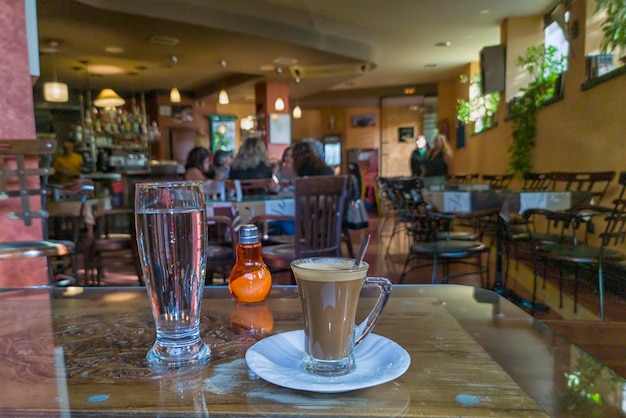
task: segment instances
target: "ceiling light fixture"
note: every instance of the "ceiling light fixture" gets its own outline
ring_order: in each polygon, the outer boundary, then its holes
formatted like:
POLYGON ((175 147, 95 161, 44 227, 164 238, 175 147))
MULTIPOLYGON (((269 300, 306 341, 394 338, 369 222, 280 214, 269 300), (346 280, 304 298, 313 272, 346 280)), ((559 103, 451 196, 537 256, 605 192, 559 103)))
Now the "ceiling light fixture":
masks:
POLYGON ((274 105, 275 110, 278 111, 283 111, 285 108, 285 103, 283 99, 280 96, 276 98, 274 105))
POLYGON ((292 116, 294 119, 298 119, 302 117, 302 110, 300 106, 299 105, 297 88, 300 81, 300 77, 296 75, 295 79, 295 83, 294 90, 296 106, 294 107, 292 112, 292 116))
POLYGON ((59 45, 59 42, 55 41, 51 41, 47 44, 54 55, 53 70, 53 82, 44 82, 44 100, 51 102, 68 102, 69 99, 68 88, 67 84, 63 83, 57 81, 57 53, 59 45))
POLYGON ((93 102, 95 106, 104 108, 121 106, 125 104, 125 100, 121 97, 113 90, 109 88, 106 88, 101 91, 93 102))
MULTIPOLYGON (((170 94, 170 102, 175 103, 180 103, 182 99, 181 100, 181 95, 175 83, 173 88, 171 89, 170 94)), ((175 55, 170 56, 172 63, 172 68, 177 64, 178 60, 177 56, 175 55)))
MULTIPOLYGON (((231 103, 230 102, 229 97, 227 92, 224 87, 225 81, 224 82, 225 76, 223 76, 222 79, 222 88, 219 93, 218 99, 218 103, 223 105, 231 103)), ((225 60, 222 59, 219 63, 223 71, 224 70, 225 70, 227 64, 225 60)))
POLYGON ((435 46, 438 47, 449 47, 451 46, 451 42, 449 41, 441 41, 443 42, 439 42, 435 43, 435 46))

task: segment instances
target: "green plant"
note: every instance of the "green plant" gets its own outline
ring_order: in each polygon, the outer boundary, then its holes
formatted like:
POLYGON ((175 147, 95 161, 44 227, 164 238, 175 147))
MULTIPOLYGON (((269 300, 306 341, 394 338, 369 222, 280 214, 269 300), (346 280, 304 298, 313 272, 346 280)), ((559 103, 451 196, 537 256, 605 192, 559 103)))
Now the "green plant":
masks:
POLYGON ((538 46, 529 47, 524 56, 518 57, 517 64, 528 71, 532 80, 526 88, 520 89, 523 94, 513 100, 511 107, 511 116, 513 123, 513 128, 512 132, 513 142, 508 151, 510 155, 509 168, 515 173, 523 173, 531 171, 533 166, 532 159, 532 152, 535 146, 536 122, 536 113, 546 102, 555 96, 557 81, 566 67, 567 57, 562 56, 555 47, 551 46, 546 47, 543 43, 538 46))
POLYGON ((469 100, 457 99, 457 119, 466 124, 476 123, 480 119, 487 121, 486 125, 490 126, 489 121, 492 121, 500 103, 500 94, 497 92, 481 95, 482 89, 482 80, 480 75, 473 76, 471 80, 463 74, 460 78, 462 83, 470 83, 470 96, 469 100))
POLYGON ((603 38, 600 45, 601 52, 610 52, 618 48, 623 51, 626 47, 626 0, 596 0, 595 14, 605 9, 606 13, 606 18, 602 24, 603 38))

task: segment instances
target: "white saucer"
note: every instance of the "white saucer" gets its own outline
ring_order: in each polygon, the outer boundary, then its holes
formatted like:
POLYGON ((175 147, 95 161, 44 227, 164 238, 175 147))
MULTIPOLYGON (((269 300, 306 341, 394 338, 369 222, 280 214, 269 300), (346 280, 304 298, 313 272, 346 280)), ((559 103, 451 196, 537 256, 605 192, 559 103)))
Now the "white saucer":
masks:
POLYGON ((255 374, 267 381, 276 385, 292 389, 322 393, 334 393, 350 391, 370 387, 388 382, 400 376, 408 369, 411 360, 409 354, 399 345, 391 340, 376 334, 370 334, 355 349, 356 370, 345 376, 332 377, 318 376, 305 372, 301 365, 304 347, 304 331, 299 330, 277 334, 259 341, 247 350, 245 358, 248 366, 255 374))

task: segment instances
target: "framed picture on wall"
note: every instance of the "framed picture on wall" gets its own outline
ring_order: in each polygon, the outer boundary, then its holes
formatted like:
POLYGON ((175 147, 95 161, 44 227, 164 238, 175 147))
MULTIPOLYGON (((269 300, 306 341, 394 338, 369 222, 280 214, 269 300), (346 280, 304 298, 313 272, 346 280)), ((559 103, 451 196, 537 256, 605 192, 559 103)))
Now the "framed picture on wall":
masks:
POLYGON ((415 127, 413 126, 407 126, 403 127, 399 127, 398 130, 398 142, 413 142, 415 139, 415 127))
POLYGON ((373 114, 362 114, 358 115, 353 115, 351 118, 351 128, 357 128, 372 127, 376 126, 376 116, 373 114))
POLYGON ((176 106, 172 106, 172 120, 174 123, 178 123, 193 122, 193 114, 192 107, 185 105, 178 106, 174 105, 176 106))
POLYGON ((291 144, 291 118, 290 114, 270 114, 269 121, 269 129, 268 136, 270 144, 291 144))

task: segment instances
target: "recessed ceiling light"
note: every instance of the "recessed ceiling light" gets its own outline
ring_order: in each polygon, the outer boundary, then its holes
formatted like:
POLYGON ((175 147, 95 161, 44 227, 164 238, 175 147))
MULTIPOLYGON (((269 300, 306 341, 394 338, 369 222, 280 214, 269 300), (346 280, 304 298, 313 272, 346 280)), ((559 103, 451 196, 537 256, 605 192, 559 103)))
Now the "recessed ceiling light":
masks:
POLYGON ((485 10, 481 10, 480 13, 481 14, 488 14, 490 11, 487 9, 483 9, 485 10))
POLYGON ((407 87, 403 89, 403 94, 408 95, 413 95, 415 92, 415 88, 413 87, 407 87))
POLYGON ((117 46, 107 46, 106 45, 105 50, 108 53, 115 54, 119 54, 123 52, 124 52, 124 48, 117 46))
POLYGON ((449 41, 445 41, 441 42, 438 42, 434 45, 437 47, 447 47, 451 46, 451 42, 449 41))
POLYGON ((124 69, 120 67, 112 65, 90 65, 89 70, 90 74, 98 75, 103 75, 120 74, 124 73, 124 69))
POLYGON ((437 64, 431 63, 429 64, 425 64, 424 67, 427 68, 433 68, 437 67, 437 64))

